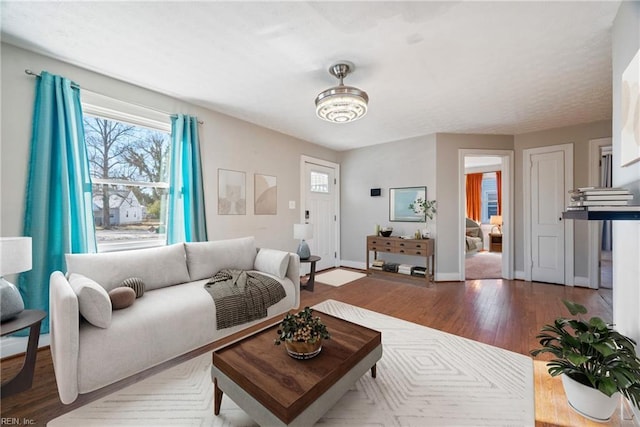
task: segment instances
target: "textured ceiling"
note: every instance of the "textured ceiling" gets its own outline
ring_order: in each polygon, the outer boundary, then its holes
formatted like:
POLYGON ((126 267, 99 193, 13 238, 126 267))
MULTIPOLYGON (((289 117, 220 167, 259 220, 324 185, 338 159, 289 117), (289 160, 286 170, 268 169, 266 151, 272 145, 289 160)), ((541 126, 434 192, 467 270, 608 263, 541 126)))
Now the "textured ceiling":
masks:
POLYGON ((203 106, 293 136, 339 150, 343 150, 439 132, 515 134, 611 118, 611 27, 620 2, 16 2, 0 1, 2 36, 4 41, 203 106), (369 92, 369 112, 362 120, 347 124, 329 124, 315 117, 314 98, 318 93, 338 82, 327 71, 331 64, 342 59, 355 63, 356 69, 344 82, 369 92))

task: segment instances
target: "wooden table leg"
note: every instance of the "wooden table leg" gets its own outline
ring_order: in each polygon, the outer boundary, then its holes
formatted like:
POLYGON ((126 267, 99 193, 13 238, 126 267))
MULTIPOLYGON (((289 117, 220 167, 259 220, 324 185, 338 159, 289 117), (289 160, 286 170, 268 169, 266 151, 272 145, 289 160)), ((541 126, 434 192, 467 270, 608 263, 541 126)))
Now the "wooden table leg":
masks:
POLYGON ((218 379, 214 378, 214 413, 215 415, 219 415, 223 394, 222 390, 220 390, 218 386, 217 380, 218 379))
POLYGON ((377 372, 377 364, 374 364, 371 369, 371 374, 372 378, 376 378, 377 372))

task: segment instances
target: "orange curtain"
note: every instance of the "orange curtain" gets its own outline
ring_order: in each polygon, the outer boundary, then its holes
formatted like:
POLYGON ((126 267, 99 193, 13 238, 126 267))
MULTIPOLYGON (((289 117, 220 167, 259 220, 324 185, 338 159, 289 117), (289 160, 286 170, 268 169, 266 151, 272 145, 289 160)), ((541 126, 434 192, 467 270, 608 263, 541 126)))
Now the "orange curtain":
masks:
POLYGON ((479 223, 481 222, 481 215, 482 185, 483 173, 466 174, 466 211, 467 217, 479 223))
POLYGON ((501 171, 496 171, 496 175, 497 195, 497 213, 498 215, 502 215, 502 200, 501 179, 501 171))

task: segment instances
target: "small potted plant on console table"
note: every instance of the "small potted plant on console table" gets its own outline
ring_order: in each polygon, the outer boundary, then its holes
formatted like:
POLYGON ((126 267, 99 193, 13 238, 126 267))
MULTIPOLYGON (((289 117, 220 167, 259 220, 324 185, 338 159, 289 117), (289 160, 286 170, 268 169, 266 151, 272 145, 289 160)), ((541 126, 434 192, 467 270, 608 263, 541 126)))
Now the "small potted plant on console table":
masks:
POLYGON ((322 340, 331 338, 329 333, 319 317, 313 315, 313 309, 306 307, 297 314, 287 314, 282 321, 277 331, 278 337, 275 341, 275 345, 279 345, 284 341, 287 352, 290 356, 298 359, 308 359, 314 357, 319 354, 322 348, 322 340))

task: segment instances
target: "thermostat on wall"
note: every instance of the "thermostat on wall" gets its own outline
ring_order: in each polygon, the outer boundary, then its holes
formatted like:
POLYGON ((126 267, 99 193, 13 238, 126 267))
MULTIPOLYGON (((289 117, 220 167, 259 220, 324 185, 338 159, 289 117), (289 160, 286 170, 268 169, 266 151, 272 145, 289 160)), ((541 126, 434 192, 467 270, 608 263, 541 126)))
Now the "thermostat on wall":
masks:
POLYGON ((379 188, 372 188, 371 190, 370 188, 370 193, 371 197, 381 196, 381 189, 379 188))

